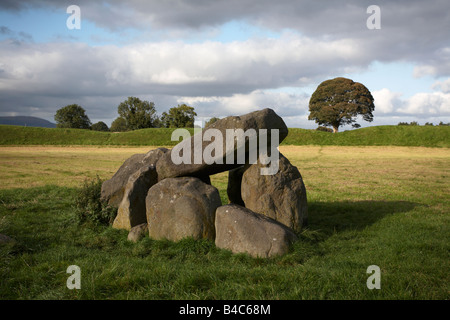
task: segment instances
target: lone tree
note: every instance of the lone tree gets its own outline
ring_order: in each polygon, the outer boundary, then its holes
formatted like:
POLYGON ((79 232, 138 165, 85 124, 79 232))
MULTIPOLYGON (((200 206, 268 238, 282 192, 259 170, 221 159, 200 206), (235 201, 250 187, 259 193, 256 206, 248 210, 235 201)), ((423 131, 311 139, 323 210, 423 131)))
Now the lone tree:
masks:
POLYGON ((86 129, 90 129, 91 125, 91 121, 86 114, 84 109, 80 106, 76 104, 72 104, 59 109, 56 113, 54 117, 58 128, 67 128, 86 129))
POLYGON ((168 113, 164 112, 161 117, 161 121, 163 126, 167 128, 193 128, 196 114, 193 107, 188 106, 184 104, 180 105, 179 106, 170 108, 168 113))
POLYGON ((153 102, 143 101, 136 97, 128 97, 128 99, 119 104, 118 109, 119 117, 123 118, 126 122, 126 126, 128 130, 133 130, 146 128, 150 128, 154 127, 154 123, 156 116, 156 110, 153 102))
POLYGON ((370 122, 373 121, 374 99, 368 89, 362 84, 343 77, 339 77, 334 79, 323 81, 312 95, 309 104, 309 109, 310 113, 308 119, 313 120, 320 125, 331 126, 335 134, 341 125, 350 124, 354 127, 361 127, 356 122, 356 116, 361 115, 363 119, 370 122))

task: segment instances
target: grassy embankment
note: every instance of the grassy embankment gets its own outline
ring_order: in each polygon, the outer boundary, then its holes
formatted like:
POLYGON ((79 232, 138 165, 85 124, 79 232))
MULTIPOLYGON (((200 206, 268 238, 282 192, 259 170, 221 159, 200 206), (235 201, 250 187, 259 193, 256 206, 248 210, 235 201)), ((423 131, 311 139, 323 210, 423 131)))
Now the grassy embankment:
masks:
MULTIPOLYGON (((378 146, 382 145, 403 146, 446 147, 450 147, 450 126, 375 126, 333 134, 314 130, 291 128, 287 137, 281 145, 327 145, 350 146, 378 146)), ((171 141, 171 134, 174 129, 159 128, 155 129, 145 129, 122 133, 100 132, 76 129, 38 128, 0 125, 0 145, 77 145, 144 146, 174 146, 177 141, 171 141)), ((192 133, 194 129, 189 129, 192 133)))

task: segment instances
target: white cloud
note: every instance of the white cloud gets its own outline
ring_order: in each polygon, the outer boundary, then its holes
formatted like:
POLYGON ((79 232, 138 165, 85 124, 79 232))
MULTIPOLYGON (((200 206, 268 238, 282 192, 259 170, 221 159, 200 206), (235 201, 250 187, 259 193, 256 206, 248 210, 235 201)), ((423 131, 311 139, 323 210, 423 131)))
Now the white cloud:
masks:
POLYGON ((428 55, 428 57, 420 62, 421 64, 414 68, 414 77, 421 77, 430 75, 435 77, 444 76, 450 76, 450 47, 438 47, 435 51, 431 50, 428 55))
POLYGON ((286 117, 304 115, 308 112, 309 95, 301 93, 296 94, 283 92, 274 92, 262 90, 256 90, 247 94, 237 94, 230 96, 200 97, 180 97, 177 103, 185 103, 194 106, 199 116, 204 117, 223 117, 231 115, 243 114, 264 108, 271 108, 281 116, 286 117))
POLYGON ((450 78, 440 81, 436 81, 433 85, 432 87, 433 89, 441 91, 445 93, 450 93, 450 78))
POLYGON ((411 97, 404 108, 399 108, 398 112, 417 115, 442 116, 450 116, 450 93, 436 92, 430 93, 418 93, 411 97))
POLYGON ((0 56, 2 56, 2 76, 0 82, 0 91, 6 95, 11 91, 56 95, 112 95, 134 93, 171 94, 181 96, 210 96, 246 93, 259 89, 304 85, 304 79, 320 79, 326 76, 331 70, 344 72, 347 67, 346 61, 350 59, 353 64, 363 63, 362 54, 352 40, 346 39, 324 42, 298 36, 290 36, 280 39, 252 40, 228 43, 210 42, 191 44, 178 42, 145 43, 128 45, 124 47, 109 46, 91 47, 85 44, 54 43, 44 44, 23 43, 19 45, 7 41, 0 43, 0 56))
POLYGON ((372 92, 374 99, 375 110, 378 114, 379 112, 384 113, 391 113, 402 103, 400 99, 403 93, 392 92, 386 88, 372 92))
POLYGON ((420 65, 415 67, 414 66, 413 75, 416 79, 417 78, 423 77, 429 75, 435 76, 437 73, 437 67, 432 65, 420 65))
POLYGON ((375 115, 399 115, 421 117, 446 117, 450 116, 450 93, 440 92, 441 91, 433 92, 425 92, 417 93, 406 99, 402 98, 402 93, 392 92, 388 89, 384 88, 384 89, 373 92, 375 108, 375 115))

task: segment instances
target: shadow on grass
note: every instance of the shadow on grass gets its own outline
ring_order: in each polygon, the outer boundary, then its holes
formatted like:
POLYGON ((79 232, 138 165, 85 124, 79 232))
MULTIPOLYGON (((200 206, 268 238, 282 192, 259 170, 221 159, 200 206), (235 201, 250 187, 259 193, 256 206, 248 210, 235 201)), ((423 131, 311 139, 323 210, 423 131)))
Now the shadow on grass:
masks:
POLYGON ((308 209, 309 213, 308 222, 308 229, 320 231, 326 234, 351 230, 361 230, 373 224, 386 216, 410 211, 420 204, 404 201, 374 201, 368 200, 366 201, 353 201, 331 202, 308 202, 308 209))

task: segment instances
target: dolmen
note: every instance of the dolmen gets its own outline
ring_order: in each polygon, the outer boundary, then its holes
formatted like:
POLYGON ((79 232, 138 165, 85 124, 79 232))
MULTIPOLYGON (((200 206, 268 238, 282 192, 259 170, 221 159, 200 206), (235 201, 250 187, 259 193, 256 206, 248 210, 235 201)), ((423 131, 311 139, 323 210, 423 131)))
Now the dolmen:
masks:
POLYGON ((128 239, 136 242, 146 234, 153 239, 165 239, 176 241, 189 237, 214 241, 216 246, 237 253, 246 253, 254 257, 271 257, 286 254, 292 243, 298 240, 297 235, 307 222, 307 199, 305 186, 300 172, 277 148, 286 137, 289 131, 283 120, 271 109, 266 108, 240 116, 232 116, 221 119, 191 136, 186 129, 176 129, 172 134, 172 140, 184 139, 171 149, 157 148, 145 154, 135 154, 125 161, 112 178, 102 183, 101 200, 119 209, 113 224, 114 228, 129 230, 128 239), (227 188, 228 204, 223 205, 218 189, 211 185, 210 175, 228 171, 228 184, 227 188))

